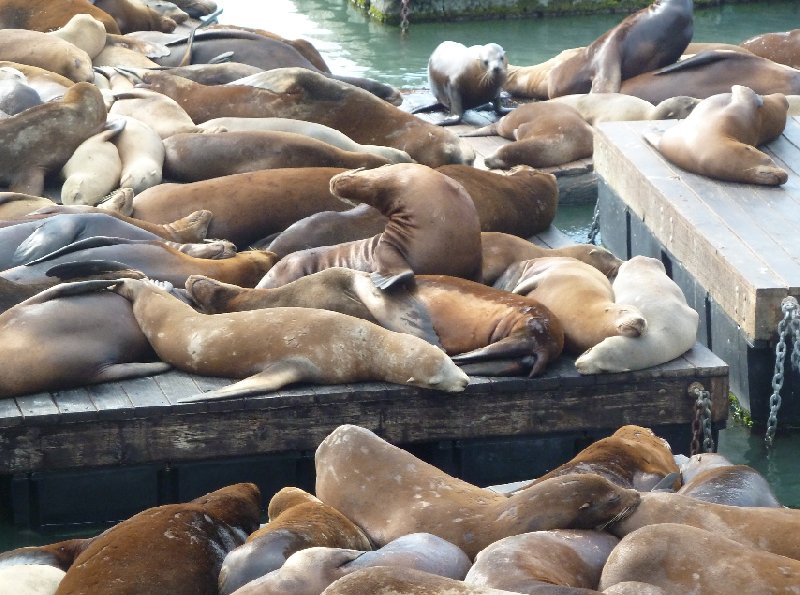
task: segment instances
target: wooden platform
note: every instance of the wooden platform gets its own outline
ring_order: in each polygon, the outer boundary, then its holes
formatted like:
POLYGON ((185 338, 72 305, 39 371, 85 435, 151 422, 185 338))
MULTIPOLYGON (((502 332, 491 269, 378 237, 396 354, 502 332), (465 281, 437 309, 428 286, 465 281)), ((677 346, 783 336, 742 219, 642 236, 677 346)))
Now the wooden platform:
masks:
MULTIPOLYGON (((786 184, 776 188, 722 182, 684 171, 668 162, 642 139, 642 132, 649 127, 665 129, 675 122, 625 122, 601 124, 595 136, 594 166, 601 180, 599 194, 601 214, 600 225, 604 244, 623 259, 638 254, 659 257, 675 269, 673 275, 703 320, 700 340, 731 365, 731 384, 734 392, 748 404, 757 420, 764 421, 771 385, 777 324, 783 317, 780 303, 787 295, 800 296, 800 250, 797 238, 800 221, 800 120, 789 117, 784 134, 765 149, 791 174, 786 184)), ((792 409, 800 414, 800 408, 784 401, 783 414, 792 409)), ((789 380, 784 397, 793 390, 789 380)))

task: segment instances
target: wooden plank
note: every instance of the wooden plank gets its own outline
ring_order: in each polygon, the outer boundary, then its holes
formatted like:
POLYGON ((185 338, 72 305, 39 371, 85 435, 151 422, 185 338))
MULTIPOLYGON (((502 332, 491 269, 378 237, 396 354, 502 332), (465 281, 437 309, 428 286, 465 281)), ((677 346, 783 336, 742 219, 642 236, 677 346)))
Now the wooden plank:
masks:
POLYGON ((130 399, 134 409, 134 415, 141 416, 156 414, 163 414, 171 409, 172 405, 161 391, 159 386, 152 377, 140 377, 127 380, 122 386, 124 390, 130 399))
POLYGON ((98 418, 103 419, 125 419, 133 417, 134 408, 127 394, 122 388, 121 384, 116 382, 94 385, 87 387, 88 392, 91 399, 98 411, 98 418))
POLYGON ((16 426, 22 424, 24 419, 15 399, 11 398, 0 399, 0 428, 4 428, 16 426))
POLYGON ((53 393, 53 399, 59 411, 64 419, 69 419, 70 422, 91 420, 98 418, 98 412, 96 407, 90 397, 87 388, 78 388, 68 390, 58 391, 53 393))
POLYGON ((33 424, 38 424, 57 423, 61 415, 50 393, 43 392, 16 397, 16 402, 26 423, 33 424))
POLYGON ((177 399, 192 396, 197 394, 199 390, 191 375, 177 370, 172 370, 166 373, 157 375, 152 377, 169 403, 175 407, 179 407, 182 413, 194 412, 207 410, 207 405, 201 402, 195 403, 188 403, 178 404, 177 399))

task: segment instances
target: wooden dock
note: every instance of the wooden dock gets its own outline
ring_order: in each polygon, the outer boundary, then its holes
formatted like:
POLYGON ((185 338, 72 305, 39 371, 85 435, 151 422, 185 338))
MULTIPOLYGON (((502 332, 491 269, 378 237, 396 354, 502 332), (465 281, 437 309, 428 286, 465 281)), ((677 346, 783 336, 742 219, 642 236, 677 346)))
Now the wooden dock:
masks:
MULTIPOLYGON (((786 296, 800 297, 800 245, 797 240, 800 221, 800 119, 791 117, 782 136, 767 146, 767 152, 791 174, 786 185, 774 188, 723 182, 687 172, 670 163, 642 139, 642 132, 650 127, 666 129, 675 122, 625 122, 601 124, 595 136, 594 164, 599 177, 600 226, 604 244, 622 259, 641 254, 661 258, 701 317, 700 339, 731 366, 731 389, 750 410, 756 422, 763 425, 767 416, 775 358, 778 322, 783 319, 781 303, 786 296)), ((800 425, 800 405, 796 375, 787 363, 780 418, 790 425, 800 425)))

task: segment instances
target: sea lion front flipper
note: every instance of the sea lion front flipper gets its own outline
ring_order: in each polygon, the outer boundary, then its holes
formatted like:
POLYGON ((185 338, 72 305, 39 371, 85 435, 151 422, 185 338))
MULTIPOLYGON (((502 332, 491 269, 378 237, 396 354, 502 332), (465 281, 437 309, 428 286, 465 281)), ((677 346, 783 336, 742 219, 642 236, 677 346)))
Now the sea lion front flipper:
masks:
POLYGON ((380 289, 385 290, 400 283, 405 283, 414 279, 414 272, 405 258, 397 249, 382 238, 378 243, 373 253, 373 260, 375 269, 371 274, 371 278, 376 287, 380 289))
POLYGON ((295 360, 283 360, 271 365, 261 372, 225 387, 211 391, 178 399, 178 403, 187 403, 222 399, 245 396, 275 391, 289 384, 309 379, 308 368, 309 362, 302 362, 295 360))
POLYGON ((107 366, 97 375, 92 379, 97 383, 121 380, 155 375, 167 372, 174 367, 170 364, 161 361, 157 362, 132 362, 116 364, 107 366))
POLYGON ((464 364, 458 364, 460 369, 470 376, 524 376, 528 375, 535 361, 534 355, 529 357, 519 358, 495 359, 488 361, 481 361, 464 364))
POLYGON ((78 230, 77 222, 75 218, 62 217, 57 219, 48 218, 41 222, 27 238, 20 243, 14 252, 11 261, 14 266, 26 263, 51 253, 75 241, 78 230))
POLYGON ((45 272, 46 276, 59 278, 63 281, 68 281, 73 279, 91 277, 99 275, 107 275, 107 279, 115 280, 124 276, 133 277, 134 273, 138 273, 138 278, 145 278, 144 274, 131 268, 130 265, 118 261, 110 260, 88 260, 84 261, 73 261, 59 264, 52 267, 45 272), (113 273, 118 275, 115 277, 109 276, 113 273), (119 274, 125 271, 125 275, 119 274))
POLYGON ((611 35, 602 45, 595 55, 593 61, 595 67, 592 79, 591 93, 615 93, 620 91, 622 80, 621 68, 622 56, 622 50, 624 42, 618 35, 611 35))

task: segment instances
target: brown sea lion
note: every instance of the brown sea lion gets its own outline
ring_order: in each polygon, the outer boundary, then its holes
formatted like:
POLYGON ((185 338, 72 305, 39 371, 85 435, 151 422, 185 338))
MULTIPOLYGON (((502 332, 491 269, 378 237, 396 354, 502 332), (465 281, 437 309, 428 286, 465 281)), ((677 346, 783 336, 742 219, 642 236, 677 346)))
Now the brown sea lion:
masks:
POLYGON ((428 61, 428 79, 431 92, 450 112, 450 116, 439 122, 438 125, 450 125, 459 123, 465 111, 490 102, 496 114, 503 113, 500 94, 506 79, 508 62, 503 48, 497 43, 467 46, 455 41, 444 41, 435 48, 428 61))
POLYGON ((639 501, 638 492, 619 487, 596 475, 570 475, 551 479, 523 492, 507 497, 475 486, 450 476, 401 449, 386 442, 367 429, 345 424, 334 430, 319 446, 315 455, 317 497, 338 509, 365 531, 374 544, 381 546, 401 535, 420 531, 435 534, 460 547, 472 558, 481 550, 503 537, 532 531, 559 528, 594 528, 630 511, 639 501), (392 499, 380 498, 391 489, 392 499))
POLYGON ((159 13, 143 3, 127 0, 94 0, 93 4, 113 17, 117 24, 122 34, 143 30, 152 30, 166 32, 171 32, 176 28, 177 24, 174 20, 159 13))
POLYGON ((179 182, 193 182, 218 177, 267 169, 312 167, 371 168, 389 164, 388 160, 373 154, 343 150, 327 143, 307 136, 290 132, 274 131, 247 131, 200 134, 183 133, 171 136, 163 141, 165 152, 164 169, 169 179, 179 182))
POLYGON ((260 310, 213 315, 198 314, 190 306, 175 298, 151 282, 135 282, 126 278, 114 290, 132 301, 134 315, 160 358, 181 370, 195 374, 244 379, 221 389, 185 398, 181 402, 201 401, 269 392, 296 382, 331 384, 376 380, 447 391, 463 391, 470 379, 439 349, 416 337, 386 330, 374 324, 335 312, 302 308, 272 309, 266 318, 260 310))
POLYGON ((765 33, 747 39, 739 44, 743 48, 761 57, 795 68, 800 68, 800 29, 794 29, 789 31, 765 33))
POLYGON ((89 82, 93 81, 92 60, 85 51, 59 37, 36 31, 24 29, 3 29, 3 35, 0 39, 0 59, 8 61, 18 62, 47 69, 62 75, 74 82, 89 82))
POLYGON ((715 528, 703 529, 667 522, 662 524, 644 527, 623 538, 609 557, 600 580, 600 588, 606 588, 623 581, 640 581, 663 588, 667 593, 761 593, 766 594, 791 593, 800 583, 800 561, 768 552, 755 545, 747 547, 740 542, 724 537, 715 528))
POLYGON ((379 209, 389 220, 383 232, 369 239, 293 253, 280 260, 274 272, 265 276, 257 285, 261 288, 278 287, 303 276, 333 266, 341 266, 371 272, 373 281, 382 289, 412 280, 414 274, 445 274, 479 280, 481 262, 480 239, 480 223, 472 200, 462 186, 447 176, 422 164, 392 164, 369 170, 358 170, 341 173, 331 178, 330 187, 332 194, 346 201, 367 203, 379 209))
POLYGON ((280 232, 293 223, 305 217, 323 211, 347 209, 351 207, 331 194, 330 181, 333 176, 347 170, 336 168, 283 168, 227 176, 188 184, 161 184, 148 189, 135 197, 133 216, 139 219, 156 223, 165 223, 186 215, 196 209, 207 209, 214 214, 208 229, 209 237, 225 238, 243 249, 272 233, 280 232))
POLYGON ((75 558, 81 553, 93 538, 70 539, 40 546, 27 546, 17 548, 0 553, 0 568, 9 566, 24 565, 44 565, 53 567, 65 572, 73 563, 75 558))
POLYGON ((549 98, 549 85, 548 80, 550 71, 562 62, 582 52, 585 48, 581 47, 563 50, 557 55, 540 64, 524 66, 509 65, 507 69, 507 79, 503 88, 513 96, 545 100, 549 98))
POLYGON ((756 148, 777 138, 785 128, 788 106, 785 96, 779 93, 760 97, 751 88, 734 85, 729 93, 720 94, 704 99, 687 118, 660 135, 653 133, 644 136, 668 160, 686 170, 713 178, 728 181, 776 186, 785 183, 789 174, 774 162, 770 156, 756 148))
POLYGON ((340 131, 360 144, 385 145, 405 151, 418 162, 434 167, 450 163, 473 163, 474 151, 460 142, 457 136, 450 131, 426 122, 393 106, 358 88, 330 79, 319 73, 300 68, 281 68, 258 74, 258 87, 243 85, 207 86, 167 74, 153 72, 142 75, 148 88, 165 94, 178 101, 196 124, 215 118, 226 116, 251 117, 278 117, 293 118, 320 123, 340 131))
POLYGON ((522 164, 534 167, 549 167, 592 156, 593 146, 593 130, 573 107, 553 102, 540 102, 521 105, 497 121, 487 126, 463 134, 460 136, 483 136, 495 134, 512 141, 499 147, 496 151, 485 157, 484 162, 489 169, 503 169, 522 164))
POLYGON ((581 52, 555 66, 549 73, 548 94, 550 98, 576 93, 601 92, 619 92, 622 81, 642 73, 651 71, 674 62, 681 56, 693 36, 693 0, 654 0, 650 6, 628 16, 620 23, 599 37, 581 52))
MULTIPOLYGON (((730 506, 703 501, 680 494, 661 492, 641 493, 641 501, 630 517, 608 527, 609 532, 621 537, 647 525, 662 523, 678 523, 708 530, 721 538, 728 538, 746 546, 770 552, 800 561, 800 543, 796 538, 797 530, 800 525, 800 511, 788 508, 730 506)), ((344 514, 348 512, 340 507, 344 514)))
POLYGON ((372 549, 369 539, 361 530, 337 510, 301 489, 294 487, 284 487, 271 498, 268 508, 269 522, 248 536, 247 541, 227 554, 219 574, 219 590, 222 595, 228 595, 247 583, 281 567, 292 554, 301 550, 314 547, 339 548, 364 551, 372 549))
POLYGON ((578 356, 607 337, 619 335, 638 338, 648 326, 644 316, 635 306, 614 303, 614 295, 610 281, 597 269, 579 260, 569 257, 543 257, 517 264, 524 269, 514 287, 508 286, 499 288, 531 297, 543 304, 561 321, 565 336, 564 350, 578 356))
POLYGON ((95 593, 118 595, 135 592, 170 593, 176 595, 212 595, 217 593, 217 577, 225 554, 242 543, 246 535, 258 527, 261 494, 255 484, 241 483, 225 487, 185 503, 164 505, 148 509, 112 527, 96 538, 77 558, 55 592, 60 595, 89 595, 95 593))
POLYGON ((44 174, 58 169, 71 157, 75 149, 85 140, 102 129, 106 119, 106 111, 101 92, 93 85, 85 82, 76 84, 68 89, 62 100, 35 106, 15 116, 0 120, 0 183, 8 184, 10 190, 40 196, 44 190, 44 174))
POLYGON ((492 544, 477 554, 474 564, 463 581, 468 585, 497 588, 520 593, 536 593, 536 587, 557 585, 587 589, 596 589, 606 560, 619 541, 616 537, 600 531, 555 529, 547 531, 536 531, 507 537, 492 544))
POLYGON ((1 0, 0 5, 0 27, 7 29, 11 28, 28 29, 42 32, 51 31, 67 24, 72 17, 78 14, 88 14, 102 22, 108 33, 120 34, 120 30, 114 18, 103 10, 99 9, 89 0, 1 0))
POLYGON ((47 207, 55 204, 53 201, 45 197, 16 192, 0 192, 0 220, 8 220, 21 218, 40 208, 47 207))
POLYGON ((513 288, 518 283, 526 268, 522 261, 551 256, 566 256, 575 258, 593 266, 609 278, 614 278, 622 261, 603 247, 590 244, 575 244, 554 248, 544 248, 522 238, 505 233, 495 232, 482 232, 481 237, 483 259, 482 282, 503 289, 513 288))

